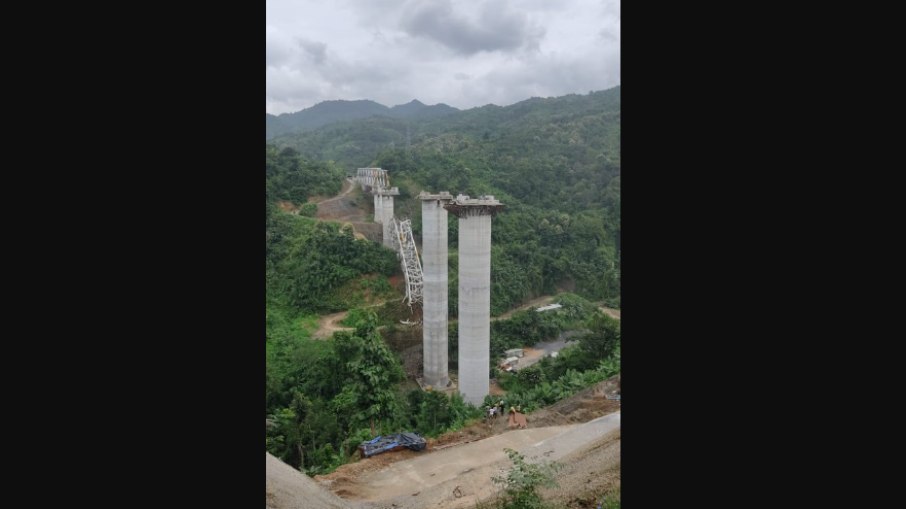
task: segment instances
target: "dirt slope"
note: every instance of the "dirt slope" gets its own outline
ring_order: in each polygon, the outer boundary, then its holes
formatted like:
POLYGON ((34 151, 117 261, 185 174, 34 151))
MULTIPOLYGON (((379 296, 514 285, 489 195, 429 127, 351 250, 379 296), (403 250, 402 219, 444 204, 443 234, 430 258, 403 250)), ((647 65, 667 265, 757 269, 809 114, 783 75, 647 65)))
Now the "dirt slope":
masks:
POLYGON ((587 509, 595 508, 603 501, 602 497, 620 486, 621 477, 620 446, 620 429, 608 433, 584 447, 557 460, 562 467, 556 476, 558 487, 541 491, 542 495, 548 503, 560 507, 580 508, 587 509))
MULTIPOLYGON (((544 460, 563 461, 571 457, 573 461, 581 460, 589 464, 606 464, 607 458, 596 460, 588 455, 600 449, 601 439, 619 429, 620 413, 616 412, 582 424, 546 427, 511 431, 467 445, 424 454, 412 459, 395 463, 381 470, 367 474, 357 479, 342 477, 329 483, 332 490, 347 499, 361 502, 363 508, 393 507, 400 509, 444 508, 448 509, 473 507, 476 503, 494 497, 498 491, 491 479, 507 470, 511 465, 504 452, 504 447, 517 450, 532 462, 544 460)), ((609 452, 611 464, 615 456, 613 447, 601 451, 609 452)))
POLYGON ((347 509, 355 507, 342 499, 320 486, 307 476, 282 462, 270 454, 266 452, 266 509, 347 509))
POLYGON ((367 221, 371 208, 367 204, 367 197, 363 197, 361 191, 355 183, 348 179, 343 182, 341 194, 328 199, 319 198, 313 198, 309 201, 317 204, 317 219, 347 223, 352 226, 357 238, 364 238, 376 242, 382 242, 382 225, 367 221), (359 203, 366 203, 361 207, 359 203))
POLYGON ((606 399, 618 388, 619 376, 615 376, 556 404, 528 415, 529 430, 508 430, 504 418, 491 423, 480 422, 461 430, 430 441, 425 452, 402 451, 380 455, 344 466, 327 476, 317 476, 315 480, 349 502, 362 504, 364 508, 390 507, 415 509, 472 507, 477 502, 497 495, 497 488, 490 479, 511 466, 504 453, 503 448, 512 448, 520 451, 532 462, 543 460, 568 461, 582 466, 582 470, 566 469, 558 475, 563 489, 552 492, 551 496, 569 502, 594 500, 596 493, 613 487, 619 480, 619 401, 606 399), (576 494, 577 500, 563 498, 567 492, 576 494))
POLYGON ((317 330, 313 333, 312 338, 315 339, 327 339, 331 338, 334 332, 341 331, 350 331, 355 329, 343 326, 338 323, 347 317, 349 311, 343 311, 341 312, 320 316, 317 330))

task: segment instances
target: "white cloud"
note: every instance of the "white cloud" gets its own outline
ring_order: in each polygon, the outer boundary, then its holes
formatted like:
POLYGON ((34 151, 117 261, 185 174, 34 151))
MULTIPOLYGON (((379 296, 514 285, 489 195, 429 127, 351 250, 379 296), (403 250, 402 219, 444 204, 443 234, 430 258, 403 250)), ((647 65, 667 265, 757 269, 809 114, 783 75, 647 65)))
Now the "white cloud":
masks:
POLYGON ((266 109, 273 114, 296 111, 330 99, 371 99, 392 107, 415 98, 429 104, 443 102, 462 109, 491 103, 506 105, 534 96, 554 96, 607 88, 620 84, 620 0, 569 0, 558 2, 535 0, 440 0, 430 3, 419 0, 267 0, 266 37, 266 109))

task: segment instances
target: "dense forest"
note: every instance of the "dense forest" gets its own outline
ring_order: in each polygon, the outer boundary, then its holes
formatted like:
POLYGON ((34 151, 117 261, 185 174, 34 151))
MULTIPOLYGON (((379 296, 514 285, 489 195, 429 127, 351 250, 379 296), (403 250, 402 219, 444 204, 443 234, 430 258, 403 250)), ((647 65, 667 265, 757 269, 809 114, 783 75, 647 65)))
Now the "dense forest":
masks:
MULTIPOLYGON (((487 106, 414 123, 380 116, 356 122, 339 122, 314 131, 275 138, 277 146, 292 148, 314 160, 327 160, 346 168, 374 165, 389 170, 392 182, 404 192, 396 206, 398 213, 412 216, 415 234, 420 233, 420 206, 411 198, 423 189, 435 192, 442 190, 470 195, 493 194, 506 205, 506 210, 495 218, 492 230, 493 258, 492 313, 498 314, 530 298, 563 289, 618 307, 620 291, 620 87, 604 91, 546 99, 532 99, 507 107, 487 106), (406 146, 406 126, 411 126, 411 145, 406 146)), ((456 222, 451 219, 451 306, 455 306, 456 222)))
MULTIPOLYGON (((418 390, 383 337, 394 327, 388 306, 367 307, 403 296, 389 281, 401 273, 395 254, 376 243, 356 238, 348 226, 317 220, 310 197, 338 194, 343 176, 364 165, 388 169, 394 186, 400 186, 396 216, 410 217, 417 237, 421 232, 420 203, 414 198, 421 189, 473 195, 492 194, 507 206, 493 221, 491 312, 496 316, 540 295, 556 294, 562 309, 542 314, 524 311, 492 323, 491 340, 492 359, 508 348, 531 345, 571 330, 579 343, 530 369, 509 376, 488 367, 512 400, 531 410, 551 403, 619 371, 620 323, 599 312, 597 303, 620 307, 620 89, 547 99, 532 99, 506 107, 489 106, 445 114, 442 118, 374 116, 350 122, 339 122, 276 137, 266 148, 266 381, 267 449, 288 463, 312 474, 330 471, 350 459, 358 443, 379 433, 410 429, 432 436, 460 427, 482 413, 456 397, 418 390), (354 330, 336 333, 331 341, 314 340, 311 335, 321 314, 352 309, 345 323, 354 330), (281 211, 282 201, 299 206, 298 215, 281 211)), ((450 216, 450 363, 456 369, 457 220, 450 216)))

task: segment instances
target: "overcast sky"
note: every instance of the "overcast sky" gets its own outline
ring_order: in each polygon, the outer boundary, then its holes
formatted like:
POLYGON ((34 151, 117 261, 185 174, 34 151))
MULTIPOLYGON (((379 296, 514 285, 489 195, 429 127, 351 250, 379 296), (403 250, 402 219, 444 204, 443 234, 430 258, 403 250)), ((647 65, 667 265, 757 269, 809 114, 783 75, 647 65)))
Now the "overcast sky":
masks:
POLYGON ((390 107, 417 99, 427 104, 444 103, 462 109, 488 104, 507 105, 532 97, 546 97, 608 89, 620 83, 620 0, 266 0, 266 112, 276 114, 297 111, 329 99, 371 99, 390 107))

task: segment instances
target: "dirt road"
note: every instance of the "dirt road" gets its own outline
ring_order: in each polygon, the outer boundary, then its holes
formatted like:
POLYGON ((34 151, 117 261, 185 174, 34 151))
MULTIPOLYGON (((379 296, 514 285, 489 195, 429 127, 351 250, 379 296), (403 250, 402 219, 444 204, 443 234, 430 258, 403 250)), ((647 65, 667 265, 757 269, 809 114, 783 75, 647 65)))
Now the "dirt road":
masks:
POLYGON ((366 217, 366 213, 356 205, 355 197, 350 195, 356 190, 356 185, 347 178, 343 183, 341 193, 334 197, 315 202, 318 204, 317 217, 319 219, 335 221, 365 221, 366 217))
POLYGON ((348 315, 348 311, 345 311, 322 316, 318 321, 318 328, 312 335, 312 339, 327 339, 331 338, 334 332, 341 331, 350 331, 355 329, 350 327, 346 327, 339 324, 348 315))
POLYGON ((504 418, 489 424, 482 421, 429 442, 428 450, 420 452, 406 450, 383 454, 342 466, 333 473, 312 479, 267 455, 266 479, 266 505, 268 509, 318 508, 372 509, 394 507, 401 509, 437 509, 473 507, 477 501, 494 497, 497 490, 491 479, 512 467, 503 450, 506 446, 520 451, 530 463, 556 459, 564 468, 556 475, 560 488, 545 491, 545 498, 559 501, 563 507, 594 507, 601 494, 620 485, 620 402, 607 399, 618 387, 621 376, 617 375, 544 409, 528 414, 528 429, 508 431, 504 418))
POLYGON ((545 357, 551 356, 554 353, 558 352, 567 346, 575 344, 575 341, 569 341, 565 338, 561 338, 546 342, 540 342, 530 347, 523 347, 524 356, 518 359, 516 366, 517 369, 523 369, 539 362, 545 357))
POLYGON ((491 478, 502 473, 512 466, 504 453, 505 448, 515 449, 532 462, 544 460, 559 460, 593 445, 606 435, 620 428, 620 413, 616 412, 582 424, 554 426, 511 431, 469 444, 422 455, 410 460, 394 463, 383 469, 363 476, 355 480, 343 477, 328 483, 331 490, 352 502, 363 502, 362 507, 395 507, 401 509, 425 509, 429 507, 460 508, 473 506, 478 502, 494 495, 498 491, 491 478))
POLYGON ((329 203, 341 199, 346 196, 350 194, 355 188, 355 184, 353 180, 347 178, 342 181, 340 194, 333 197, 329 198, 318 196, 310 198, 309 201, 311 203, 318 203, 316 204, 329 203))
POLYGON ((497 490, 490 478, 512 466, 502 450, 507 447, 518 450, 531 462, 558 459, 596 467, 591 470, 558 477, 561 487, 580 482, 569 477, 578 474, 582 484, 571 494, 585 493, 586 488, 598 490, 612 485, 619 476, 619 401, 608 400, 606 396, 617 390, 620 377, 614 376, 553 405, 527 415, 529 429, 509 431, 503 418, 489 424, 483 421, 429 442, 428 450, 421 452, 404 451, 380 455, 341 467, 333 473, 315 478, 317 482, 341 497, 352 506, 366 508, 389 507, 420 509, 473 507, 476 501, 492 496, 497 490), (590 476, 588 472, 605 472, 609 472, 605 478, 590 476))
MULTIPOLYGON (((513 431, 468 444, 422 455, 410 460, 394 463, 384 469, 368 474, 356 480, 341 478, 332 482, 330 488, 342 497, 353 500, 384 501, 386 506, 391 499, 401 496, 410 496, 414 493, 448 483, 453 482, 459 485, 463 484, 462 475, 506 459, 503 448, 523 449, 562 433, 577 425, 566 425, 513 431)), ((455 486, 450 486, 451 493, 455 486)))
POLYGON ((376 242, 381 242, 383 233, 382 225, 368 221, 368 205, 359 206, 359 202, 362 197, 361 192, 358 187, 353 181, 345 179, 340 194, 331 198, 316 197, 311 199, 310 203, 317 203, 317 218, 326 221, 332 221, 351 224, 357 238, 364 238, 376 242))

